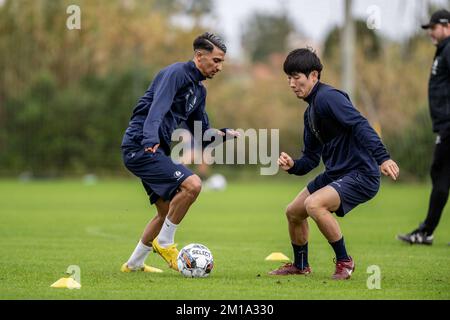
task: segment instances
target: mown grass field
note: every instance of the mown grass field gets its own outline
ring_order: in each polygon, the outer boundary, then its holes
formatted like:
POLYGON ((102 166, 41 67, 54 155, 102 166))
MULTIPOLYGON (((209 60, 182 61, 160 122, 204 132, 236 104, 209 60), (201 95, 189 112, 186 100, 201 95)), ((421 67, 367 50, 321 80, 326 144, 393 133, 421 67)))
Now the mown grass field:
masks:
POLYGON ((203 243, 211 249, 215 260, 215 267, 210 277, 205 279, 187 279, 168 269, 160 257, 152 253, 146 263, 165 269, 163 274, 124 274, 119 272, 120 265, 126 261, 134 248, 143 228, 156 209, 149 207, 143 188, 137 180, 102 180, 96 185, 87 186, 76 180, 67 181, 22 183, 15 181, 0 181, 0 299, 283 299, 450 299, 450 217, 450 205, 446 208, 440 225, 435 234, 435 244, 430 247, 404 245, 395 240, 396 233, 410 231, 423 219, 428 203, 429 185, 388 184, 385 179, 377 198, 359 207, 340 221, 349 252, 356 260, 356 271, 350 281, 340 282, 331 281, 330 277, 334 269, 332 250, 315 225, 311 222, 310 261, 314 273, 308 277, 296 276, 277 278, 266 275, 280 263, 264 261, 267 254, 280 251, 292 258, 284 210, 287 203, 300 191, 306 181, 296 178, 283 181, 269 179, 265 182, 233 182, 222 192, 203 192, 177 231, 176 240, 180 246, 193 242, 203 243), (78 265, 81 270, 81 290, 51 289, 50 284, 64 276, 68 265, 78 265), (366 283, 369 275, 366 268, 375 264, 381 269, 381 290, 368 290, 366 283))

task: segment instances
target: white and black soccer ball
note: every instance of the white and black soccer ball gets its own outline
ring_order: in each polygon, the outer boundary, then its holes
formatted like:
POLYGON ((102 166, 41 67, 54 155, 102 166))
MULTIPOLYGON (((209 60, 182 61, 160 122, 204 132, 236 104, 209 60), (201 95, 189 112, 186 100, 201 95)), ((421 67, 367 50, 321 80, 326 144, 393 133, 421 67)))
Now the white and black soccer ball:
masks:
POLYGON ((205 246, 201 244, 193 243, 182 248, 179 253, 177 258, 177 262, 178 268, 180 272, 183 276, 193 278, 204 277, 208 277, 212 270, 214 266, 213 257, 211 251, 205 246))
POLYGON ((227 181, 225 177, 223 175, 219 174, 214 174, 209 178, 205 181, 204 185, 206 189, 206 190, 219 191, 223 191, 226 189, 227 185, 227 181))

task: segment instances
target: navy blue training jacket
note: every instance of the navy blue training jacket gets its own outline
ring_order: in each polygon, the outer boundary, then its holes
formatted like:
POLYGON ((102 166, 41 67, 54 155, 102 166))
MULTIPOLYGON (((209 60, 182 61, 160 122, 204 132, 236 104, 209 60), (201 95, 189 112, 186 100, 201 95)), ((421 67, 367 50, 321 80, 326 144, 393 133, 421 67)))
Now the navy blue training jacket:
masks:
POLYGON ((352 171, 357 171, 369 175, 380 175, 379 165, 391 158, 378 135, 368 122, 352 104, 347 94, 328 85, 318 82, 305 100, 309 105, 305 112, 304 119, 304 139, 303 156, 299 159, 294 161, 294 166, 287 172, 291 174, 304 175, 319 165, 321 157, 326 168, 326 172, 330 178, 336 179, 352 171), (323 131, 334 131, 339 128, 338 133, 322 144, 310 124, 311 112, 314 112, 315 124, 326 121, 328 127, 322 127, 323 131))
POLYGON ((135 107, 128 127, 123 138, 122 147, 140 145, 144 148, 150 147, 159 144, 167 150, 170 145, 173 131, 182 125, 186 126, 193 134, 194 121, 202 121, 202 129, 203 133, 210 127, 207 115, 205 111, 206 90, 202 83, 205 79, 192 60, 184 63, 179 62, 171 65, 161 70, 156 76, 148 89, 135 107))

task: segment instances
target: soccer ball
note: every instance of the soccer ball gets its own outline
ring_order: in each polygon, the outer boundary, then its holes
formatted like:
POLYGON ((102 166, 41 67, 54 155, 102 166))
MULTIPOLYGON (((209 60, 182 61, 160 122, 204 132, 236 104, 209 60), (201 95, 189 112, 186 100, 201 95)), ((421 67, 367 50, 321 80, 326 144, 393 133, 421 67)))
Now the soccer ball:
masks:
POLYGON ((223 191, 225 190, 227 186, 227 182, 225 177, 223 175, 219 174, 215 174, 210 177, 210 178, 206 180, 205 184, 204 184, 207 190, 218 191, 223 191))
POLYGON ((208 277, 212 270, 214 265, 213 261, 213 257, 211 251, 205 246, 201 244, 194 243, 186 246, 181 249, 178 255, 177 260, 178 269, 183 276, 193 278, 204 277, 208 277))

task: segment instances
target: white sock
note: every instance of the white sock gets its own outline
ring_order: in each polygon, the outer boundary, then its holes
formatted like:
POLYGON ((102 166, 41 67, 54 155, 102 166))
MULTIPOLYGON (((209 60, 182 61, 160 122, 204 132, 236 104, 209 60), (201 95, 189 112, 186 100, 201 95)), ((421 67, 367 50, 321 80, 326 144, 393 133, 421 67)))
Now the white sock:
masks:
POLYGON ((141 240, 140 240, 131 256, 127 262, 127 266, 131 269, 137 269, 143 267, 144 263, 150 252, 152 248, 147 246, 143 244, 141 240))
POLYGON ((161 247, 168 247, 168 246, 173 244, 174 242, 175 233, 178 225, 177 225, 173 223, 166 217, 157 239, 158 242, 161 247))

